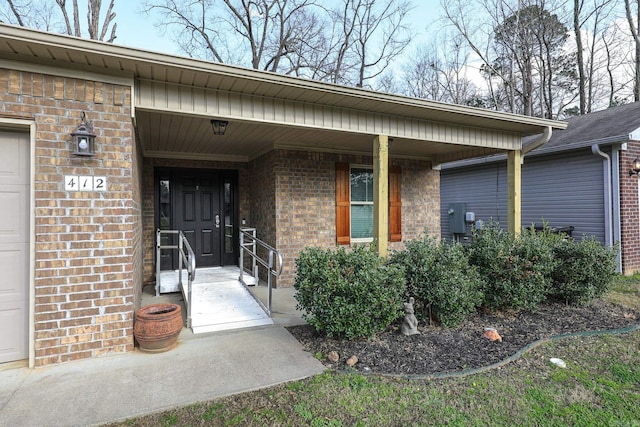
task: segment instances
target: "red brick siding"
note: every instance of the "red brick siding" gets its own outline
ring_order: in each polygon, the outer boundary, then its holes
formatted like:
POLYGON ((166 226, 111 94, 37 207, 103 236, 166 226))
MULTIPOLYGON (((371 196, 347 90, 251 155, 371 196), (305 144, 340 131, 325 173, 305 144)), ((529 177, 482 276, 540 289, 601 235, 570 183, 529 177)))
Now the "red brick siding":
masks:
POLYGON ((638 175, 629 176, 629 171, 634 159, 640 157, 640 143, 636 142, 629 142, 627 151, 620 151, 620 208, 622 243, 622 262, 624 274, 633 274, 640 271, 640 228, 639 205, 638 175))
POLYGON ((131 121, 131 95, 128 87, 78 79, 0 69, 0 113, 12 117, 34 120, 36 124, 35 171, 35 338, 35 366, 41 366, 134 349, 132 335, 135 281, 133 256, 136 252, 136 225, 140 219, 135 204, 132 160, 133 152, 131 121), (96 156, 92 158, 73 157, 69 134, 78 126, 83 110, 94 126, 96 134, 96 156), (65 192, 64 179, 65 175, 101 175, 107 177, 108 188, 106 192, 65 192))
POLYGON ((402 242, 389 244, 391 249, 399 250, 404 248, 404 242, 418 238, 426 232, 429 236, 440 239, 440 172, 432 170, 430 162, 411 160, 391 160, 393 164, 401 167, 402 190, 402 242))
POLYGON ((134 237, 132 258, 135 283, 137 284, 134 288, 134 309, 136 310, 141 306, 142 290, 142 285, 144 282, 144 259, 143 255, 144 233, 142 212, 143 206, 142 200, 143 178, 142 172, 143 170, 143 160, 141 148, 138 143, 133 143, 133 167, 132 171, 133 187, 133 192, 132 207, 134 211, 134 237))
MULTIPOLYGON (((295 260, 301 250, 308 246, 327 247, 336 247, 335 214, 335 164, 339 162, 362 165, 372 165, 372 158, 368 156, 351 156, 326 153, 280 150, 275 150, 253 162, 255 188, 259 188, 264 194, 261 200, 253 199, 252 220, 261 234, 271 239, 266 242, 275 246, 283 255, 285 262, 282 276, 278 280, 278 286, 291 286, 295 278, 295 260), (275 189, 267 183, 275 181, 275 189)), ((427 229, 430 235, 435 237, 440 235, 439 214, 439 172, 431 170, 429 162, 402 160, 392 160, 392 165, 400 166, 402 175, 402 221, 403 241, 417 238, 427 229)), ((400 249, 405 245, 401 242, 391 243, 390 248, 400 249)))
MULTIPOLYGON (((272 151, 249 163, 249 186, 250 214, 247 218, 247 222, 246 226, 251 227, 256 229, 256 237, 261 240, 270 245, 276 248, 276 180, 277 172, 280 167, 280 161, 276 151, 272 151)), ((261 279, 268 279, 264 274, 265 269, 260 268, 261 279)), ((246 267, 250 266, 250 260, 247 259, 246 267)), ((258 253, 263 257, 268 255, 263 253, 258 253)))

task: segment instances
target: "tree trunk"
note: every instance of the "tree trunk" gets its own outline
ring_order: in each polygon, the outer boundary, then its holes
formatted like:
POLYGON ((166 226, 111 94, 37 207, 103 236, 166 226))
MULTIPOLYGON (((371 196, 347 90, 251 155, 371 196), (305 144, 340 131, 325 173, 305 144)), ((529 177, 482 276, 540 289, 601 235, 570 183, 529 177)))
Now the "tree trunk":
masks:
POLYGON ((574 14, 573 19, 576 42, 577 61, 578 73, 579 101, 579 105, 580 115, 584 115, 586 112, 586 99, 584 63, 583 47, 580 23, 581 0, 574 0, 574 14))
POLYGON ((635 67, 634 84, 633 92, 634 94, 634 101, 640 101, 640 41, 638 27, 640 24, 640 4, 637 4, 636 22, 634 22, 631 9, 631 0, 625 0, 625 10, 630 29, 634 39, 635 45, 635 54, 634 63, 635 67))

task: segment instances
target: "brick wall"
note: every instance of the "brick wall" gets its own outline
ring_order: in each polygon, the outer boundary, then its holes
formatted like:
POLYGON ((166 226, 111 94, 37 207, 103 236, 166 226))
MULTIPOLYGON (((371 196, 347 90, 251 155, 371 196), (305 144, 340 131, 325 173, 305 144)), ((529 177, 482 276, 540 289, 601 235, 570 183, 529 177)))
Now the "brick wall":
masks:
MULTIPOLYGON (((143 206, 142 201, 143 177, 142 173, 143 169, 143 160, 141 148, 137 140, 133 145, 132 165, 133 165, 132 171, 133 189, 132 205, 134 218, 133 231, 133 249, 132 258, 134 277, 135 282, 138 286, 134 286, 134 311, 141 307, 142 285, 144 282, 144 256, 143 258, 144 233, 142 212, 143 206)), ((132 140, 135 140, 132 134, 132 140)))
POLYGON ((632 274, 640 271, 640 228, 638 175, 634 175, 630 176, 628 172, 635 158, 640 158, 640 143, 636 142, 629 142, 627 151, 620 151, 620 206, 622 245, 622 262, 624 274, 632 274))
MULTIPOLYGON (((336 155, 321 153, 281 150, 273 153, 278 158, 276 170, 276 237, 277 241, 275 246, 283 255, 284 265, 282 274, 278 279, 278 286, 292 286, 295 278, 295 260, 299 252, 307 246, 332 247, 336 245, 335 219, 335 169, 336 155)), ((361 163, 367 160, 358 159, 361 163)))
MULTIPOLYGON (((256 229, 256 237, 261 240, 270 245, 277 248, 276 233, 276 174, 281 165, 277 151, 271 151, 257 159, 253 160, 249 163, 249 199, 250 203, 248 221, 247 226, 256 229)), ((260 278, 267 281, 264 268, 259 268, 260 278)), ((245 263, 245 268, 250 265, 251 260, 247 256, 245 263)), ((262 257, 268 256, 261 250, 258 254, 262 257)))
MULTIPOLYGON (((259 237, 276 247, 283 255, 285 262, 282 276, 278 280, 278 286, 292 286, 295 278, 295 260, 301 250, 308 246, 336 247, 335 222, 335 164, 339 162, 363 165, 372 165, 372 158, 368 156, 353 156, 299 151, 275 150, 252 162, 252 192, 257 198, 252 197, 251 220, 258 230, 259 237)), ((392 160, 390 164, 400 166, 402 171, 402 221, 403 241, 417 238, 427 229, 430 235, 436 237, 440 235, 439 214, 439 172, 431 170, 429 162, 402 160, 392 160)), ((403 248, 403 242, 391 244, 392 249, 403 248)))
POLYGON ((39 366, 133 350, 132 334, 135 280, 134 269, 136 209, 133 195, 132 162, 131 95, 128 87, 84 80, 0 69, 0 115, 34 120, 36 124, 35 181, 35 365, 39 366), (83 110, 95 127, 97 156, 91 158, 74 157, 71 153, 70 134, 79 123, 83 110), (66 192, 63 180, 66 175, 98 175, 107 177, 107 192, 66 192))
POLYGON ((441 234, 440 225, 440 172, 432 170, 429 162, 413 160, 392 160, 392 165, 400 166, 402 175, 402 226, 403 242, 390 244, 390 248, 398 250, 404 248, 404 242, 418 238, 425 233, 434 238, 439 239, 441 234))

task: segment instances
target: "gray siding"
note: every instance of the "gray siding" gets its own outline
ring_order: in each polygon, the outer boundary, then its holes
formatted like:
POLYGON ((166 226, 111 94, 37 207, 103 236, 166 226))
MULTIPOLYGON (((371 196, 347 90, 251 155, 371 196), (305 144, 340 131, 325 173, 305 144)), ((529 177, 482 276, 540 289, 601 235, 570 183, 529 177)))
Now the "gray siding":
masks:
MULTIPOLYGON (((526 158, 522 171, 522 226, 527 227, 532 224, 541 225, 544 219, 551 227, 575 226, 573 236, 579 238, 583 235, 593 235, 603 243, 605 238, 604 213, 604 189, 603 160, 587 150, 562 155, 531 157, 526 158)), ((476 220, 480 219, 487 223, 492 218, 506 228, 507 224, 507 182, 506 161, 455 169, 446 169, 441 172, 441 236, 448 239, 452 237, 449 230, 448 209, 451 202, 466 202, 467 210, 476 213, 476 220)))

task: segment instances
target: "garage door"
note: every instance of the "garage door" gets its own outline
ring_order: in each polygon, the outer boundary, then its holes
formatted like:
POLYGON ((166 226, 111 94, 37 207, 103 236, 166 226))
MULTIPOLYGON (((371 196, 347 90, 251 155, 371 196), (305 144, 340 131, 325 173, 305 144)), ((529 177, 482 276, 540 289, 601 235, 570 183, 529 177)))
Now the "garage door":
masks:
POLYGON ((28 272, 29 248, 29 163, 29 135, 24 133, 0 131, 0 274, 2 278, 0 282, 0 363, 24 359, 28 357, 29 276, 28 272))

